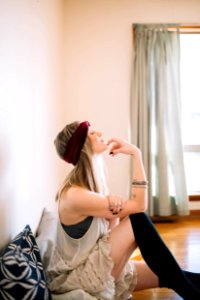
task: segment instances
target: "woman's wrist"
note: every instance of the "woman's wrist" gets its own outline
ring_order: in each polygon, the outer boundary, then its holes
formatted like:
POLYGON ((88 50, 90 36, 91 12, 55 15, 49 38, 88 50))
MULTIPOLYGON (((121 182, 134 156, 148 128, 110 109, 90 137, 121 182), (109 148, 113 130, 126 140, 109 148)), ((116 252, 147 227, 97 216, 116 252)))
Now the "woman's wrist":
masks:
POLYGON ((133 182, 138 185, 141 183, 146 183, 144 184, 148 183, 146 178, 146 174, 144 169, 143 160, 142 162, 142 157, 140 154, 140 157, 136 159, 136 158, 134 159, 133 166, 133 177, 132 182, 133 182))
POLYGON ((134 160, 135 159, 141 160, 142 158, 141 150, 137 147, 135 145, 131 144, 130 151, 130 155, 133 156, 134 160))
POLYGON ((148 188, 148 181, 147 180, 143 180, 133 179, 132 182, 132 186, 135 188, 148 188))

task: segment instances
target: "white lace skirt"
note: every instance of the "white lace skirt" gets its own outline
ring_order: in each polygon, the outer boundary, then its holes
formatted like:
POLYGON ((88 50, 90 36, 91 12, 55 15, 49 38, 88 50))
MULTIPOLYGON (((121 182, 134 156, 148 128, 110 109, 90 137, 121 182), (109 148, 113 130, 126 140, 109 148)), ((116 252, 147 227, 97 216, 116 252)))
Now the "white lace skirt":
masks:
POLYGON ((126 265, 119 279, 118 279, 116 283, 111 274, 114 264, 110 255, 111 248, 109 241, 109 236, 107 235, 100 239, 91 252, 88 256, 87 260, 69 273, 67 274, 60 274, 59 278, 57 278, 49 283, 50 290, 55 294, 66 293, 66 292, 78 289, 82 289, 97 299, 104 300, 126 300, 130 295, 134 289, 137 282, 137 278, 136 269, 133 261, 129 261, 126 265))

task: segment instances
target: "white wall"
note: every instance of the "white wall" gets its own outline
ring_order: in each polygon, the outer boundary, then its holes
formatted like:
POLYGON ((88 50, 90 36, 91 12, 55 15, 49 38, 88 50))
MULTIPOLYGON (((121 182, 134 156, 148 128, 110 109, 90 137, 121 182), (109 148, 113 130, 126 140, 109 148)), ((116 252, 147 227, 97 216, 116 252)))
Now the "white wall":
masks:
MULTIPOLYGON (((129 135, 129 108, 131 80, 132 46, 132 24, 139 22, 200 22, 200 0, 156 0, 42 0, 0 0, 0 238, 0 248, 12 237, 28 223, 35 231, 43 206, 52 207, 54 202, 54 198, 58 185, 63 179, 68 169, 63 162, 58 159, 53 144, 53 140, 58 131, 68 122, 78 119, 83 120, 88 119, 94 127, 102 130, 106 139, 112 136, 120 136, 127 139, 129 135), (65 53, 63 53, 63 46, 65 42, 65 53)), ((113 159, 106 157, 109 167, 111 191, 122 194, 128 193, 129 181, 129 161, 125 157, 113 159)))
POLYGON ((60 169, 54 149, 53 140, 58 130, 63 125, 63 112, 62 108, 63 94, 63 32, 64 2, 60 0, 45 0, 41 1, 31 0, 8 0, 0 2, 0 238, 0 247, 5 244, 7 240, 23 229, 26 224, 30 224, 33 231, 36 229, 43 207, 53 205, 59 178, 58 174, 60 169))
MULTIPOLYGON (((132 43, 132 23, 200 23, 200 1, 196 0, 117 0, 67 0, 65 13, 66 19, 66 29, 65 33, 66 47, 66 79, 65 83, 66 91, 66 111, 68 119, 72 120, 77 119, 86 119, 90 120, 92 125, 100 130, 102 130, 106 137, 113 136, 120 136, 126 139, 129 137, 129 125, 130 117, 129 112, 131 85, 132 43)), ((124 158, 107 158, 110 173, 110 186, 112 192, 123 194, 128 192, 129 182, 129 160, 124 158)))

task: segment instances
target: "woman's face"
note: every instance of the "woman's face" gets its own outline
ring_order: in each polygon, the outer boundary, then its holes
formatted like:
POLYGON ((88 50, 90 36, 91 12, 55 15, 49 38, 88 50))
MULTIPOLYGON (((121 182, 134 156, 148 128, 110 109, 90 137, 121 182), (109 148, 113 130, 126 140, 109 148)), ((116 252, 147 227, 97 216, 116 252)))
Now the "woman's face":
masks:
POLYGON ((92 150, 95 154, 99 154, 105 151, 106 149, 107 151, 107 147, 108 147, 104 140, 102 138, 102 133, 98 131, 93 130, 92 128, 89 128, 88 133, 88 137, 90 141, 92 149, 92 150))

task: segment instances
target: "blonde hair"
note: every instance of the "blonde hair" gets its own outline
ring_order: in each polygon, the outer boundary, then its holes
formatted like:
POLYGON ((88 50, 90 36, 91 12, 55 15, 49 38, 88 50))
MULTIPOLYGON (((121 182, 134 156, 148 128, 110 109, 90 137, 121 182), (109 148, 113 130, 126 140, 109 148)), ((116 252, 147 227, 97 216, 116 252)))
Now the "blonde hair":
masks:
MULTIPOLYGON (((87 136, 80 154, 80 158, 75 166, 65 179, 57 194, 56 199, 57 201, 61 197, 62 193, 68 189, 73 186, 77 186, 85 188, 91 191, 106 194, 107 192, 107 185, 106 185, 102 159, 98 158, 93 154, 92 149, 89 138, 87 136)), ((79 125, 79 122, 74 122, 64 127, 62 131, 58 134, 54 142, 57 152, 60 158, 64 160, 64 155, 67 143, 79 125)))

